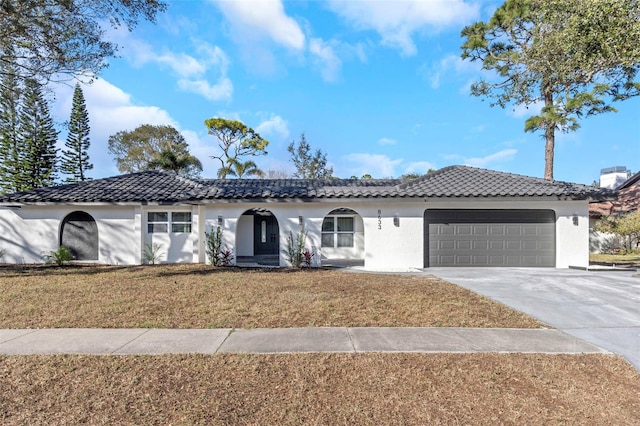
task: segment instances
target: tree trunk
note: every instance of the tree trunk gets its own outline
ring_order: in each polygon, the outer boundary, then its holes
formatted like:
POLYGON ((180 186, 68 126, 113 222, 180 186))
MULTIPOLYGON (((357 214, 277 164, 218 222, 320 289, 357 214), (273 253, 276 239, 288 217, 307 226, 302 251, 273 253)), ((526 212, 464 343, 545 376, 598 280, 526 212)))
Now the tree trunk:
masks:
POLYGON ((544 99, 546 111, 543 113, 547 116, 545 119, 545 166, 544 179, 549 180, 553 180, 554 153, 555 137, 555 121, 550 117, 553 113, 553 95, 551 87, 548 83, 543 83, 543 89, 544 99))
POLYGON ((549 180, 553 180, 554 153, 555 137, 555 128, 552 123, 548 123, 545 129, 545 166, 544 179, 549 180))

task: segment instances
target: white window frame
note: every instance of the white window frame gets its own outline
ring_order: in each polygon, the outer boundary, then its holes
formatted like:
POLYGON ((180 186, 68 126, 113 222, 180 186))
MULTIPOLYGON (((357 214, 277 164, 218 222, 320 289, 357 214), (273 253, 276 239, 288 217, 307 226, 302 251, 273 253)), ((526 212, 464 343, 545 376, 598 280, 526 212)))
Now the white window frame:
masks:
POLYGON ((356 225, 355 215, 328 215, 323 219, 322 228, 324 228, 324 224, 326 219, 333 219, 333 231, 321 231, 323 237, 326 235, 332 235, 333 245, 324 245, 324 239, 321 239, 321 247, 326 248, 351 248, 355 247, 355 243, 356 225), (352 229, 349 231, 338 231, 338 219, 345 218, 351 219, 352 225, 352 229), (351 245, 340 245, 340 235, 351 235, 351 245))
POLYGON ((192 213, 185 211, 172 211, 170 217, 171 215, 171 233, 191 233, 192 229, 192 213), (188 215, 188 220, 176 220, 173 215, 188 215), (182 230, 176 231, 174 225, 181 227, 182 230), (188 228, 188 231, 183 229, 188 228))
POLYGON ((152 234, 164 233, 168 233, 169 227, 169 213, 165 211, 154 211, 152 212, 147 212, 147 233, 152 234), (166 216, 163 221, 162 215, 166 216), (151 216, 155 216, 153 220, 151 216))
POLYGON ((147 234, 182 234, 191 233, 193 220, 191 211, 149 211, 147 214, 147 234), (189 220, 184 220, 174 219, 174 215, 179 215, 187 213, 189 220))

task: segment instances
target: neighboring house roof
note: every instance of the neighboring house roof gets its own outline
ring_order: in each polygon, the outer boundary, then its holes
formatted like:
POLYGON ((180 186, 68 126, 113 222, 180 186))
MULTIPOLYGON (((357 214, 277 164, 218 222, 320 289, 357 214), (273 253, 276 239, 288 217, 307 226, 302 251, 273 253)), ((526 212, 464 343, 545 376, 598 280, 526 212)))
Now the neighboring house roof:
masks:
POLYGON ((600 202, 591 204, 589 208, 589 213, 590 217, 598 218, 604 216, 616 213, 623 213, 627 212, 640 211, 640 171, 628 179, 617 188, 617 199, 613 200, 600 202))
POLYGON ((0 196, 0 203, 102 202, 106 203, 127 202, 193 202, 206 200, 275 199, 377 198, 506 197, 554 197, 581 200, 601 200, 612 199, 614 192, 583 185, 542 179, 464 166, 450 166, 419 178, 410 180, 392 179, 333 179, 329 180, 291 179, 264 180, 260 179, 192 179, 181 177, 169 172, 149 171, 39 189, 0 196))

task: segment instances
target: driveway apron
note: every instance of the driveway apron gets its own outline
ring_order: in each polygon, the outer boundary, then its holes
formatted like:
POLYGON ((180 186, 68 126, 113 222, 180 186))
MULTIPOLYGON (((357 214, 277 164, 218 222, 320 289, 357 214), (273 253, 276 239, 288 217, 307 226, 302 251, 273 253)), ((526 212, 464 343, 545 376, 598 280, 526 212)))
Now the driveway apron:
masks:
POLYGON ((555 328, 608 350, 622 355, 640 370, 640 277, 634 276, 634 272, 604 271, 586 271, 570 269, 538 268, 427 268, 426 272, 490 298, 531 316, 555 328))

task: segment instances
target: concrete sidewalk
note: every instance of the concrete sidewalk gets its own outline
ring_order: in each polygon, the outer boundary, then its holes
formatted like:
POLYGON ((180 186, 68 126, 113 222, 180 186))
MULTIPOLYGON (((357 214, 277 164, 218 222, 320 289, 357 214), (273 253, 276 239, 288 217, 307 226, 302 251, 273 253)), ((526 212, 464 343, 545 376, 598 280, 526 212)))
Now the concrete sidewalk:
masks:
POLYGON ((258 329, 0 329, 0 354, 19 355, 46 354, 82 354, 93 355, 168 354, 191 353, 209 354, 224 353, 297 353, 320 352, 352 353, 369 352, 410 352, 433 353, 437 352, 474 353, 482 352, 571 354, 590 353, 610 353, 605 350, 558 330, 550 329, 496 329, 462 328, 348 328, 344 327, 328 328, 312 328, 258 329))

